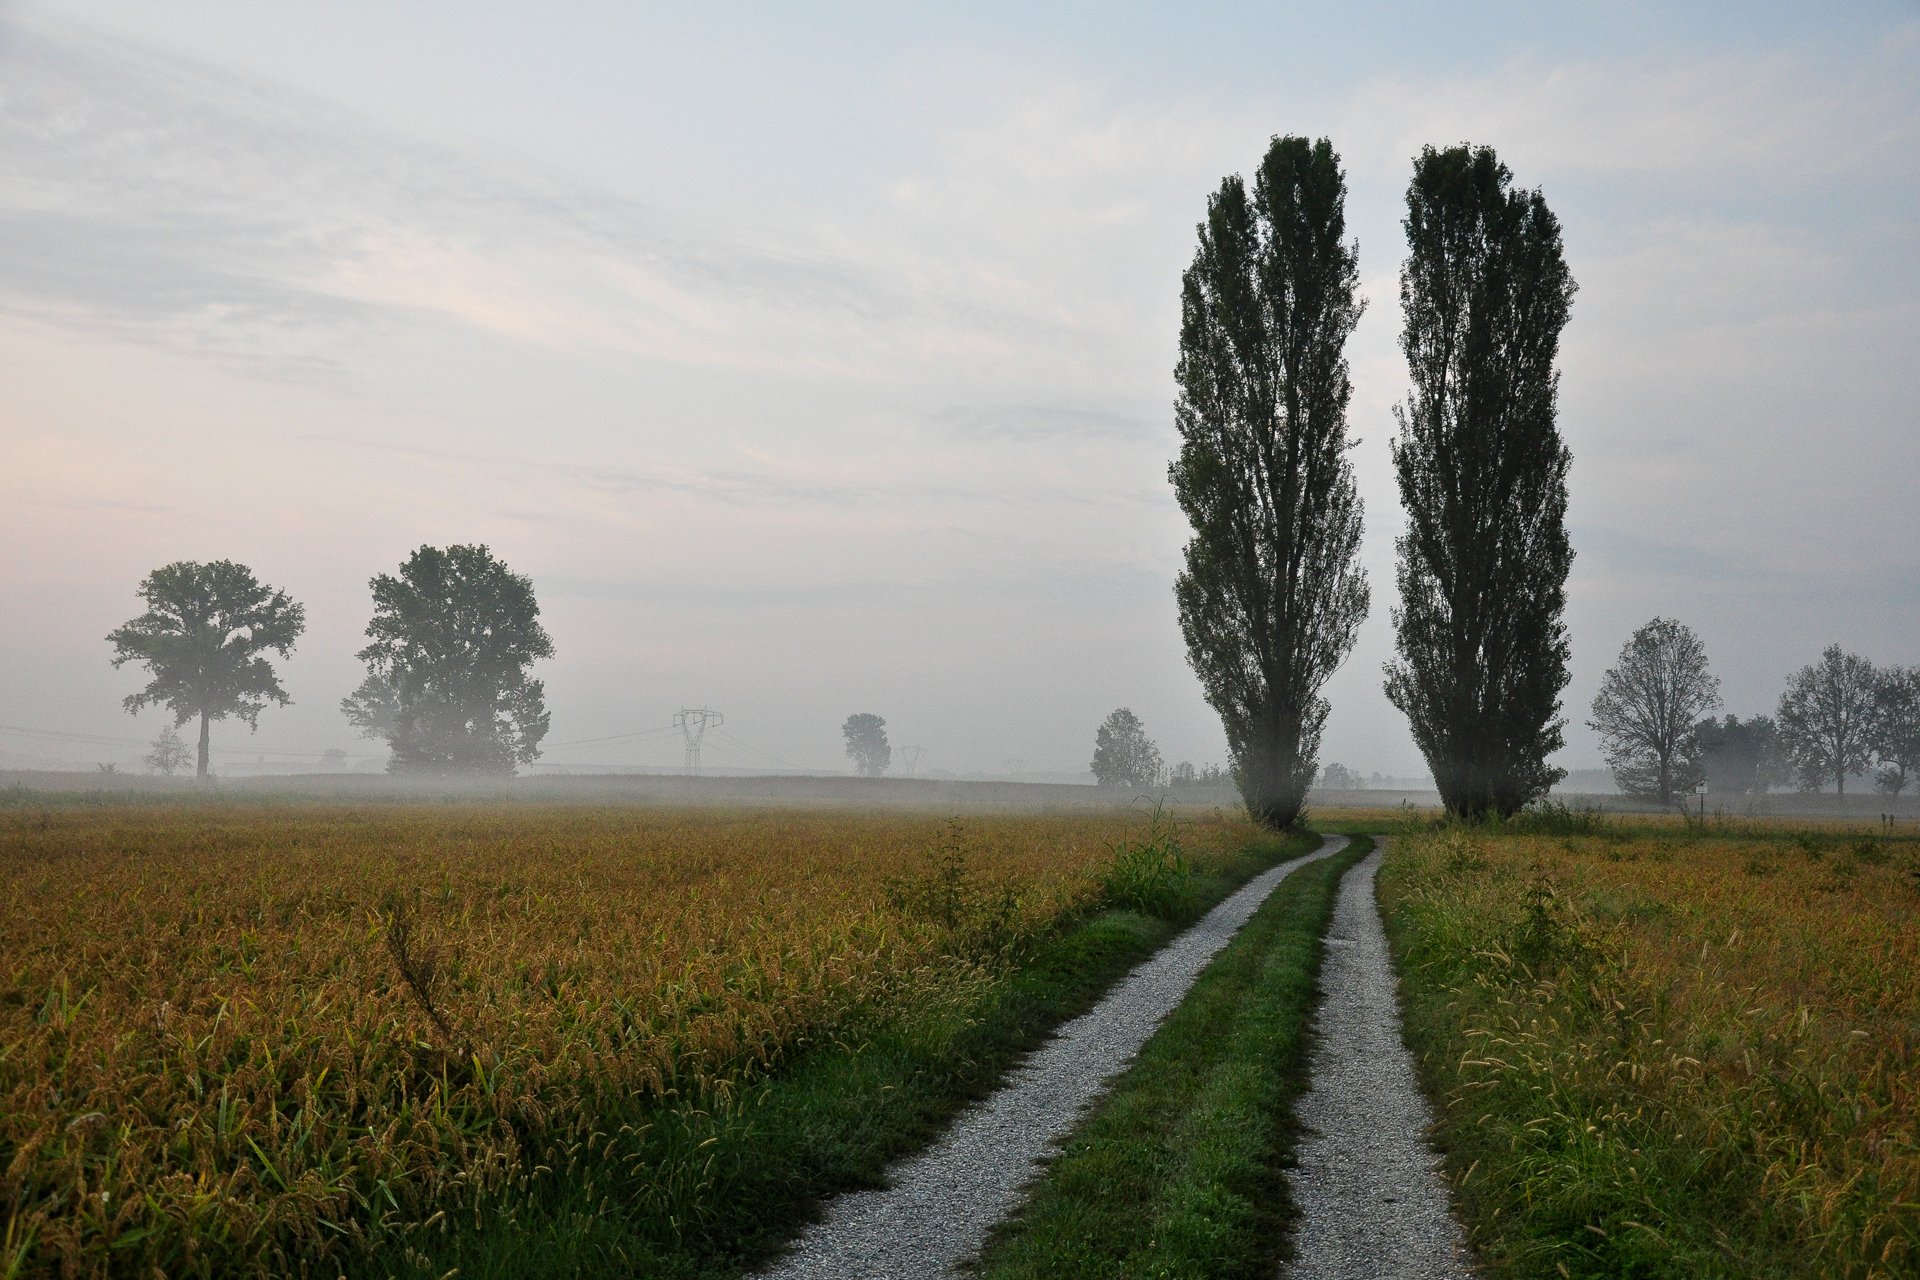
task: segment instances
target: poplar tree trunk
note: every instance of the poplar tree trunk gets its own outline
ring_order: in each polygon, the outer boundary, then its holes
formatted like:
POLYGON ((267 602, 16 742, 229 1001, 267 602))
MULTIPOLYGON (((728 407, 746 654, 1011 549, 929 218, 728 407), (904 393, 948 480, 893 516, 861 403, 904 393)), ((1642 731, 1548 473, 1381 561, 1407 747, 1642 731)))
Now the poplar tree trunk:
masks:
POLYGON ((210 714, 204 710, 200 717, 200 726, 198 740, 197 767, 197 777, 202 780, 209 776, 210 714))

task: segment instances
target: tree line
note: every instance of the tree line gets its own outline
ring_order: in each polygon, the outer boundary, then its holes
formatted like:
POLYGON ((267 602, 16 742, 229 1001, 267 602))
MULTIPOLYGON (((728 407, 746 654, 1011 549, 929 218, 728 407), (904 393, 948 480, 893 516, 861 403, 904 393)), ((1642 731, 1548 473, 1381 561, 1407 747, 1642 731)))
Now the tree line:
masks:
MULTIPOLYGON (((362 735, 387 742, 392 772, 431 775, 462 773, 506 774, 536 758, 549 724, 542 681, 529 676, 530 665, 554 653, 530 580, 513 572, 483 545, 421 546, 392 574, 376 574, 370 581, 374 612, 365 632, 371 642, 356 655, 369 668, 365 681, 341 702, 341 710, 362 735)), ((305 628, 305 608, 286 593, 261 583, 249 566, 221 561, 169 563, 146 576, 137 589, 148 610, 109 634, 114 667, 138 663, 150 674, 146 687, 123 701, 130 714, 150 705, 167 708, 178 727, 198 720, 197 775, 208 777, 211 723, 235 717, 253 729, 267 704, 290 705, 271 658, 288 659, 305 628)), ((148 760, 171 773, 184 749, 165 734, 148 760)))
POLYGON ((1790 676, 1773 716, 1715 718, 1708 713, 1722 709, 1718 680, 1709 669, 1704 645, 1690 628, 1672 619, 1655 618, 1634 633, 1604 676, 1587 724, 1601 735, 1608 765, 1622 792, 1668 805, 1702 787, 1731 794, 1763 794, 1774 786, 1795 784, 1816 792, 1830 784, 1844 797, 1847 779, 1873 772, 1876 790, 1895 797, 1905 792, 1920 765, 1920 667, 1878 666, 1835 645, 1790 676))

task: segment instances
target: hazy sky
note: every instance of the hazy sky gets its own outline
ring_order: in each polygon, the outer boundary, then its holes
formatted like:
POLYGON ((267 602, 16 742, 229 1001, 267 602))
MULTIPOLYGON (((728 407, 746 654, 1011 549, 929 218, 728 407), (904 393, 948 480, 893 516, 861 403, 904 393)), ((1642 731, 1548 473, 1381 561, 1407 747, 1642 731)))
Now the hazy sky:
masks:
MULTIPOLYGON (((1559 213, 1579 291, 1563 347, 1563 430, 1573 451, 1570 742, 1563 764, 1598 763, 1585 706, 1628 632, 1658 614, 1699 630, 1734 712, 1769 711, 1787 673, 1836 640, 1879 661, 1920 661, 1920 4, 1088 5, 685 5, 91 0, 0 4, 0 724, 145 739, 162 720, 119 711, 140 676, 109 669, 105 632, 139 611, 137 579, 170 559, 236 558, 307 604, 310 630, 283 674, 296 705, 216 732, 216 746, 248 753, 360 749, 335 707, 357 683, 369 579, 422 543, 483 542, 535 582, 559 656, 545 665, 554 744, 663 725, 677 706, 709 704, 729 716, 709 763, 841 768, 840 720, 870 709, 935 769, 1084 769, 1098 720, 1129 704, 1172 759, 1220 760, 1224 741, 1185 664, 1170 592, 1185 528, 1168 490, 1178 289, 1208 192, 1283 132, 1329 136, 1345 162, 1368 311, 1350 349, 1374 614, 1336 679, 1323 759, 1390 773, 1421 769, 1402 719, 1380 692, 1399 516, 1387 454, 1391 406, 1406 393, 1397 294, 1404 184, 1422 143, 1486 142, 1559 213)), ((553 761, 671 763, 664 740, 548 751, 553 761)), ((107 760, 113 753, 2 732, 0 749, 107 760)))

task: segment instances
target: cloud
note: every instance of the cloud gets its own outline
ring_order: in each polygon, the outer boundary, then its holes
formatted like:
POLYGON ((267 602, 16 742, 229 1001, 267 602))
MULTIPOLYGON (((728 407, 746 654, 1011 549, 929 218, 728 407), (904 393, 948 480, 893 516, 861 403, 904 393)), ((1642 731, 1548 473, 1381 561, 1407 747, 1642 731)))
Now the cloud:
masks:
MULTIPOLYGON (((1729 55, 1657 65, 1592 62, 1550 66, 1522 58, 1489 75, 1426 80, 1384 79, 1368 85, 1342 110, 1342 135, 1354 139, 1353 155, 1400 171, 1425 143, 1493 142, 1528 186, 1550 173, 1575 173, 1697 182, 1704 177, 1738 175, 1775 184, 1807 185, 1912 152, 1920 137, 1920 96, 1910 75, 1833 75, 1798 52, 1779 52, 1762 57, 1729 55)), ((1898 36, 1882 47, 1855 51, 1849 71, 1883 72, 1905 61, 1898 36)))
POLYGON ((1002 405, 994 406, 955 406, 929 413, 929 420, 942 430, 965 439, 1011 444, 1026 443, 1056 446, 1064 442, 1144 441, 1157 438, 1168 426, 1135 414, 1091 408, 1038 405, 1002 405))

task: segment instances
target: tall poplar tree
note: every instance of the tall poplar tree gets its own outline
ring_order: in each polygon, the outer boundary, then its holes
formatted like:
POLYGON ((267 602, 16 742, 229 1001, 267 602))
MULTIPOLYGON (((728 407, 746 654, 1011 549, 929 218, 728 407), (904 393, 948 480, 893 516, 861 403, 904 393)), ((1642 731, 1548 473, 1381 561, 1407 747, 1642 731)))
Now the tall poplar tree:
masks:
POLYGON ((1402 269, 1403 345, 1412 380, 1411 396, 1394 410, 1399 429, 1391 449, 1408 528, 1397 544, 1400 606, 1393 614, 1400 657, 1387 665, 1386 694, 1407 716, 1449 812, 1471 819, 1514 812, 1565 776, 1546 761, 1563 743, 1559 695, 1568 682, 1564 587, 1573 556, 1565 525, 1570 454, 1557 431, 1557 348, 1576 287, 1563 257, 1560 225, 1538 190, 1518 190, 1491 148, 1424 149, 1415 162, 1404 225, 1411 252, 1402 269))
POLYGON ((1183 445, 1168 474, 1194 532, 1175 591, 1190 662, 1223 722, 1248 813, 1275 829, 1295 824, 1313 779, 1328 704, 1318 691, 1350 650, 1370 600, 1364 575, 1355 563, 1362 525, 1346 427, 1351 387, 1343 348, 1364 307, 1357 293, 1356 246, 1344 241, 1344 174, 1329 141, 1275 137, 1249 193, 1241 176, 1228 176, 1210 199, 1195 258, 1184 276, 1176 416, 1183 445))

